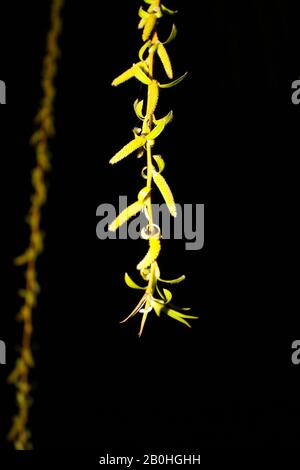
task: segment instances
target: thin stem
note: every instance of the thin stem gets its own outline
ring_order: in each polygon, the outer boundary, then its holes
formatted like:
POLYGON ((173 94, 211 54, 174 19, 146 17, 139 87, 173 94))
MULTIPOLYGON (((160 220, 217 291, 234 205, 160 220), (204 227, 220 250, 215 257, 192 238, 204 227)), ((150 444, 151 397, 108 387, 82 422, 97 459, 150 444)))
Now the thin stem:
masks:
MULTIPOLYGON (((152 184, 153 165, 152 162, 152 149, 151 145, 148 141, 147 144, 147 188, 151 190, 152 184)), ((147 201, 147 205, 149 222, 150 226, 153 224, 153 214, 152 209, 151 192, 147 201)))
MULTIPOLYGON (((147 301, 145 307, 146 312, 143 314, 139 336, 141 336, 148 314, 147 309, 149 309, 151 304, 151 297, 153 293, 154 288, 155 272, 155 263, 151 263, 150 274, 148 285, 146 291, 148 295, 147 301)), ((151 190, 152 186, 153 165, 152 160, 152 144, 148 141, 146 146, 147 150, 147 188, 151 190)), ((152 47, 149 52, 148 61, 148 74, 150 78, 153 78, 154 68, 154 63, 155 49, 152 47)), ((148 221, 151 229, 153 225, 153 216, 152 205, 151 192, 147 201, 148 221)), ((153 124, 153 114, 147 112, 146 117, 144 122, 148 129, 146 130, 149 132, 151 131, 153 124)), ((152 45, 157 41, 157 33, 155 30, 152 37, 152 45)), ((147 110, 150 97, 149 88, 148 86, 148 93, 147 110)), ((160 3, 160 0, 157 1, 157 7, 160 3)))
MULTIPOLYGON (((151 144, 148 140, 147 145, 147 188, 151 190, 152 180, 153 165, 152 164, 152 149, 151 144)), ((151 79, 153 77, 154 63, 154 56, 155 52, 154 49, 150 49, 148 60, 148 73, 151 79)), ((152 209, 151 192, 147 202, 148 215, 149 217, 149 225, 151 226, 153 223, 153 216, 152 209)), ((148 132, 150 132, 152 128, 153 122, 153 114, 147 113, 146 117, 145 122, 148 127, 148 132)), ((149 95, 149 90, 148 95, 147 107, 148 109, 149 95)), ((156 33, 153 34, 156 35, 156 33)))

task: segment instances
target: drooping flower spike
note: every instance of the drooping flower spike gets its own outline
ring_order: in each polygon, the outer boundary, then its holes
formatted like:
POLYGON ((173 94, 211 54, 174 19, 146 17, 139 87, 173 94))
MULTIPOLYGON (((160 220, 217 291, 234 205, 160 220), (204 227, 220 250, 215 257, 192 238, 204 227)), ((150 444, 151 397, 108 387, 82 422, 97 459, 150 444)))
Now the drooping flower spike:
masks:
POLYGON ((46 175, 51 169, 50 160, 49 141, 55 135, 54 114, 54 109, 56 92, 55 87, 55 80, 57 73, 57 65, 60 55, 58 44, 59 38, 62 28, 62 9, 64 5, 64 0, 51 0, 51 22, 47 40, 47 49, 43 64, 42 85, 43 96, 40 107, 35 119, 36 129, 33 134, 30 141, 35 150, 36 164, 31 176, 33 191, 29 213, 27 219, 30 231, 30 239, 26 251, 15 259, 15 265, 25 267, 25 287, 18 292, 23 302, 16 320, 22 324, 22 336, 20 352, 14 368, 8 378, 8 382, 16 386, 16 402, 18 410, 10 429, 8 440, 12 442, 16 450, 27 450, 32 448, 31 435, 29 428, 30 407, 32 402, 31 396, 30 371, 34 366, 34 361, 32 351, 33 317, 33 311, 37 304, 37 300, 40 289, 38 284, 37 267, 37 261, 43 250, 43 236, 41 227, 42 211, 47 199, 46 175))
POLYGON ((165 162, 161 155, 152 152, 158 138, 172 120, 173 116, 172 110, 163 118, 157 118, 156 114, 160 95, 160 90, 170 88, 178 84, 186 77, 186 73, 176 79, 173 79, 173 68, 169 55, 165 46, 175 39, 178 32, 174 24, 166 41, 162 42, 159 38, 157 28, 159 20, 166 15, 173 15, 177 12, 169 9, 158 0, 143 0, 149 5, 147 10, 140 6, 139 13, 140 20, 138 26, 142 31, 143 44, 138 53, 138 60, 126 70, 113 80, 112 85, 118 86, 133 78, 138 80, 147 87, 146 99, 134 101, 134 110, 137 117, 142 123, 141 127, 133 129, 134 137, 110 159, 110 164, 116 164, 131 155, 136 154, 137 158, 145 158, 145 164, 141 175, 146 181, 146 186, 140 190, 136 201, 123 210, 109 226, 110 230, 115 231, 130 218, 143 211, 148 221, 147 226, 141 229, 141 238, 146 240, 148 244, 147 252, 137 265, 137 269, 146 285, 141 286, 137 283, 126 273, 124 282, 132 289, 145 291, 133 311, 120 323, 123 323, 139 314, 142 314, 139 336, 141 336, 147 319, 150 313, 154 312, 159 318, 162 313, 190 327, 189 320, 197 319, 197 316, 186 314, 191 309, 178 307, 172 303, 172 293, 167 288, 159 286, 163 284, 174 285, 184 280, 185 276, 170 280, 161 279, 158 260, 161 249, 161 229, 153 223, 152 197, 153 189, 153 183, 159 191, 172 216, 177 217, 176 204, 170 187, 162 173, 165 167, 165 162), (154 76, 154 64, 156 57, 160 61, 167 76, 172 81, 165 83, 160 83, 154 76))

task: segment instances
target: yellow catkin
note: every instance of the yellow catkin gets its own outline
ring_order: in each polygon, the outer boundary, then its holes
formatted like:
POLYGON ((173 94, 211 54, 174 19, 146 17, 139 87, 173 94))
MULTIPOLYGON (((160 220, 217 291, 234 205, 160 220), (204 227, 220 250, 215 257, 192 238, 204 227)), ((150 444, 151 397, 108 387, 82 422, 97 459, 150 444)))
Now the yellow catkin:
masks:
POLYGON ((155 27, 157 18, 155 14, 153 13, 154 14, 150 14, 146 21, 143 31, 142 39, 144 41, 148 40, 151 34, 155 27))
POLYGON ((141 201, 136 201, 136 202, 132 204, 122 211, 116 218, 109 226, 109 230, 111 231, 115 231, 121 226, 128 220, 132 217, 134 216, 141 211, 143 207, 143 203, 139 202, 141 201))
POLYGON ((161 244, 159 239, 157 238, 150 238, 149 241, 149 249, 147 253, 140 263, 136 266, 138 270, 143 270, 150 266, 157 258, 159 254, 161 248, 161 244))
POLYGON ((147 114, 148 116, 153 115, 157 106, 158 101, 159 97, 159 86, 157 80, 152 80, 148 87, 148 93, 147 110, 147 114))
POLYGON ((171 62, 168 54, 166 50, 166 49, 162 43, 159 43, 157 50, 158 55, 163 65, 165 71, 168 77, 171 79, 173 78, 173 72, 171 62))
POLYGON ((30 406, 31 402, 29 376, 30 370, 34 365, 34 361, 31 346, 33 328, 32 319, 33 310, 36 305, 38 290, 36 266, 37 259, 43 249, 43 239, 40 225, 42 208, 46 201, 47 195, 47 188, 45 180, 46 174, 50 169, 48 142, 55 132, 54 119, 54 104, 56 93, 54 82, 57 72, 57 63, 59 56, 58 40, 62 27, 61 15, 64 0, 51 0, 50 28, 47 39, 46 55, 44 59, 41 85, 43 93, 41 104, 35 119, 36 128, 29 142, 34 146, 36 158, 36 165, 32 172, 32 180, 33 194, 31 198, 31 205, 27 219, 30 230, 30 240, 29 245, 24 254, 15 259, 15 265, 25 265, 25 288, 18 293, 24 299, 17 318, 23 325, 22 340, 19 357, 16 361, 15 367, 8 378, 8 382, 15 385, 16 391, 17 414, 13 418, 11 427, 7 439, 13 442, 15 450, 25 450, 32 449, 28 425, 30 406))
POLYGON ((174 199, 173 195, 170 188, 165 179, 162 175, 154 170, 153 171, 153 177, 154 181, 161 193, 170 212, 172 216, 176 217, 177 213, 176 205, 174 199))
POLYGON ((114 79, 112 83, 113 86, 117 86, 134 77, 136 73, 136 69, 138 64, 135 64, 129 69, 124 72, 114 79))
POLYGON ((143 146, 146 142, 146 138, 143 136, 136 136, 134 140, 131 141, 127 144, 118 152, 114 155, 108 163, 113 164, 117 163, 138 149, 143 146))

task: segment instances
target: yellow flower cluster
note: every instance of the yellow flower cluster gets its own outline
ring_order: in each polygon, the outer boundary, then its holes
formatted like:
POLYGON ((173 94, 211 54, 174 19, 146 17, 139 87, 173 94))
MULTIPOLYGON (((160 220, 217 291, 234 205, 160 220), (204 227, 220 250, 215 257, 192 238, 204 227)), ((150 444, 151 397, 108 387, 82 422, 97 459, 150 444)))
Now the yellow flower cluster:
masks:
POLYGON ((17 360, 15 366, 8 379, 9 383, 14 384, 16 388, 16 399, 18 411, 14 419, 8 437, 17 450, 26 450, 32 448, 31 437, 28 427, 29 413, 31 404, 29 374, 30 370, 34 365, 31 344, 33 330, 32 319, 33 308, 36 306, 39 287, 37 280, 37 260, 43 249, 43 238, 41 228, 41 210, 47 199, 47 189, 45 179, 46 175, 50 168, 49 139, 55 135, 54 116, 54 107, 56 92, 54 83, 57 72, 57 64, 60 53, 58 45, 58 41, 62 28, 61 14, 64 0, 52 0, 50 28, 47 39, 47 49, 43 64, 42 85, 43 94, 39 110, 35 119, 36 129, 32 136, 30 141, 35 150, 36 164, 31 176, 33 191, 29 213, 27 219, 30 231, 30 238, 28 247, 24 253, 15 259, 16 266, 25 266, 25 288, 18 292, 24 301, 17 318, 22 323, 23 327, 20 355, 17 360))

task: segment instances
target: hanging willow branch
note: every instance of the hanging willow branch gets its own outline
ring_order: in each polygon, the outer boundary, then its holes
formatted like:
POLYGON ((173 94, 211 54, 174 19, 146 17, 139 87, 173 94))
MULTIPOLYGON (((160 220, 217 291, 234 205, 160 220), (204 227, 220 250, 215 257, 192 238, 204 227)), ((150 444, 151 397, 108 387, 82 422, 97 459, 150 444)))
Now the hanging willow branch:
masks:
POLYGON ((171 280, 162 280, 157 260, 161 250, 161 229, 153 223, 152 196, 152 182, 157 186, 172 216, 176 217, 177 213, 174 198, 170 188, 162 174, 165 166, 163 158, 159 155, 153 155, 153 150, 157 139, 172 119, 173 113, 171 112, 163 118, 157 119, 155 114, 158 106, 160 90, 175 86, 185 78, 186 74, 173 80, 173 69, 169 55, 165 46, 176 37, 177 31, 174 24, 168 40, 162 43, 159 38, 157 29, 158 21, 165 15, 174 15, 176 12, 169 9, 162 4, 160 0, 144 0, 149 6, 147 10, 139 9, 140 20, 138 28, 142 30, 142 38, 144 42, 138 54, 139 60, 123 73, 113 80, 112 85, 117 86, 134 77, 147 87, 146 103, 142 100, 136 100, 134 104, 135 113, 142 123, 142 127, 134 130, 135 138, 128 143, 111 158, 110 163, 115 164, 137 151, 137 158, 145 157, 146 163, 141 176, 146 179, 146 186, 139 191, 137 200, 127 208, 110 224, 109 229, 114 232, 131 217, 143 210, 148 220, 148 225, 141 230, 141 237, 148 241, 148 251, 142 260, 138 263, 137 268, 142 278, 147 284, 143 287, 135 283, 126 272, 125 281, 130 288, 144 290, 145 292, 138 304, 132 312, 122 323, 141 312, 142 316, 139 337, 142 334, 146 319, 152 310, 159 316, 162 312, 190 327, 188 320, 199 318, 185 313, 190 308, 181 308, 171 304, 172 296, 171 291, 165 288, 160 289, 160 284, 175 284, 184 280, 185 276, 171 280), (173 81, 165 84, 158 82, 154 75, 154 65, 157 58, 161 61, 167 77, 173 81))
POLYGON ((58 41, 62 28, 61 16, 64 0, 52 0, 50 27, 47 39, 47 49, 43 64, 42 85, 43 95, 38 113, 35 119, 36 129, 32 136, 30 141, 35 150, 36 164, 31 176, 33 189, 33 193, 31 197, 31 205, 27 220, 30 230, 30 239, 28 247, 24 253, 15 259, 16 266, 25 266, 25 288, 18 292, 24 300, 17 318, 22 324, 22 338, 19 356, 14 369, 7 380, 16 387, 16 399, 18 411, 14 419, 7 439, 13 442, 15 449, 20 450, 32 449, 30 432, 28 426, 31 399, 30 394, 31 388, 29 378, 30 369, 35 365, 32 352, 32 339, 33 327, 32 318, 33 310, 36 306, 39 287, 37 276, 37 261, 43 250, 43 237, 41 227, 42 210, 47 198, 46 174, 50 169, 50 161, 49 140, 55 135, 54 116, 54 107, 56 91, 54 83, 57 72, 57 65, 60 53, 58 45, 58 41))

